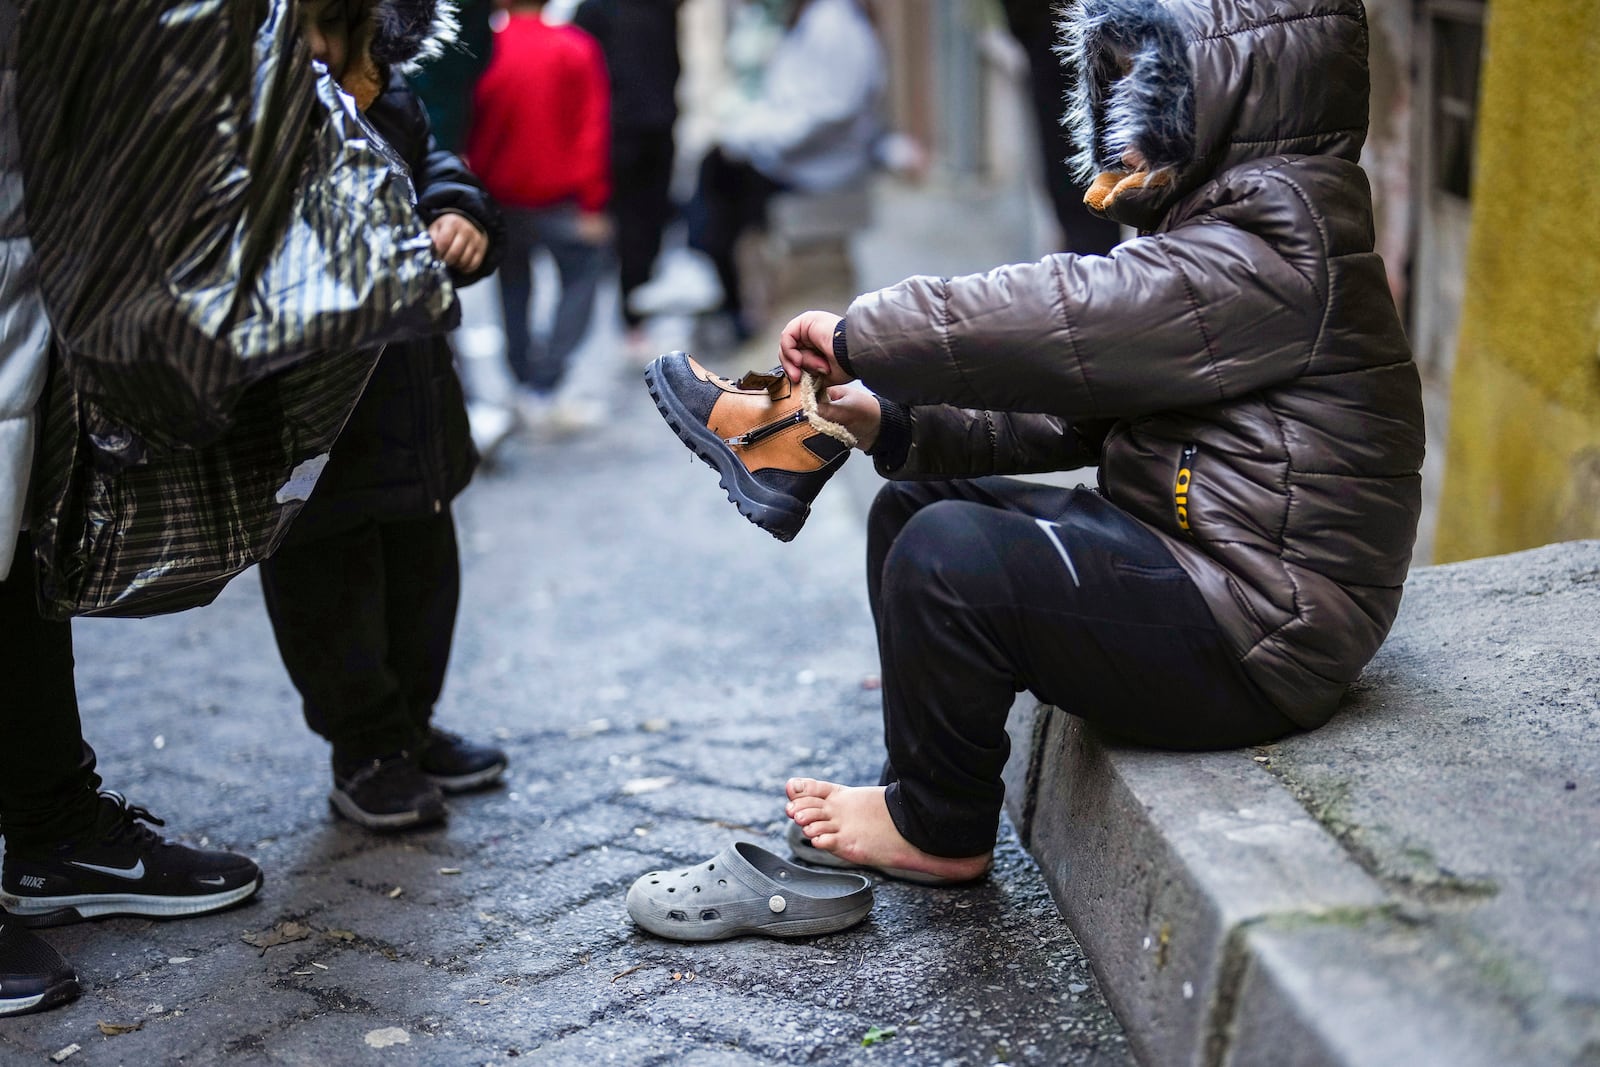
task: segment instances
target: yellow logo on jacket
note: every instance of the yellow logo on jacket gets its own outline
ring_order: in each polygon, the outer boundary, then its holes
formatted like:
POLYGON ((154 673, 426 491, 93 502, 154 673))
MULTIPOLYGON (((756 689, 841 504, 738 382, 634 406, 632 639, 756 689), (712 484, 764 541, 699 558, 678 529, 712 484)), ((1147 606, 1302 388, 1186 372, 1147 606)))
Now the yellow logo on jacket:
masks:
POLYGON ((1190 498, 1193 479, 1193 463, 1198 448, 1191 444, 1184 448, 1180 461, 1174 484, 1174 501, 1177 524, 1182 531, 1191 532, 1189 517, 1190 498))

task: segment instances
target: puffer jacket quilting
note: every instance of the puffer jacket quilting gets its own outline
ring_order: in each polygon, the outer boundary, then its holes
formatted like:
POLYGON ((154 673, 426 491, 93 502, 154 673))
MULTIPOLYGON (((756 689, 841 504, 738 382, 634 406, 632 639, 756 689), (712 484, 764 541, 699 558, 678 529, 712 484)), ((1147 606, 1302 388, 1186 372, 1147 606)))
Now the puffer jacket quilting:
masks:
POLYGON ((957 279, 916 278, 856 300, 847 315, 851 367, 880 396, 912 407, 912 448, 892 477, 948 477, 1041 471, 1099 462, 1101 490, 1109 499, 1157 531, 1198 586, 1249 675, 1283 712, 1307 728, 1322 723, 1379 646, 1396 614, 1418 522, 1423 443, 1419 380, 1374 247, 1369 186, 1357 163, 1366 115, 1365 19, 1357 0, 1246 0, 1220 9, 1194 0, 1086 0, 1071 26, 1084 88, 1077 111, 1087 170, 1117 169, 1130 147, 1159 167, 1160 177, 1112 204, 1109 214, 1142 230, 1106 257, 1064 255, 957 279), (1137 102, 1192 113, 1190 137, 1173 150, 1171 112, 1140 122, 1137 102), (1073 425, 1107 416, 1116 420, 1098 456, 1087 454, 1073 425), (1147 94, 1114 83, 1122 69, 1162 71, 1147 94))

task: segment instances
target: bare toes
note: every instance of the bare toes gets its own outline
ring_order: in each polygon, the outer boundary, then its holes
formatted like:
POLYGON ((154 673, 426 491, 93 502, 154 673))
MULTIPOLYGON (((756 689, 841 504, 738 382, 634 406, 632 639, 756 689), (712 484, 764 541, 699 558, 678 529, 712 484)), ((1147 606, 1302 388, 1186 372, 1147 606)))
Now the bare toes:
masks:
POLYGON ((786 813, 792 818, 797 818, 800 814, 808 812, 816 812, 822 810, 824 803, 820 798, 805 796, 790 802, 786 807, 786 813))
POLYGON ((817 780, 810 778, 791 778, 786 785, 786 792, 791 799, 797 799, 804 796, 808 797, 825 798, 833 792, 838 787, 832 783, 817 780))

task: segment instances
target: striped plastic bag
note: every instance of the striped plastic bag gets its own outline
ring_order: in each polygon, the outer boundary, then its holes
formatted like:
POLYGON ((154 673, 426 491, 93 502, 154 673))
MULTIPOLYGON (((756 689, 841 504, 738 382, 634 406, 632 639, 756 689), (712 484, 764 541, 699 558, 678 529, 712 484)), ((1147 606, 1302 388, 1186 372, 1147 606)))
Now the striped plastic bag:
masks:
POLYGON ((227 579, 270 553, 298 511, 385 343, 449 329, 460 315, 447 275, 435 259, 403 166, 328 77, 318 78, 293 24, 293 0, 24 0, 18 41, 17 110, 29 232, 55 337, 40 453, 34 470, 34 541, 41 568, 41 604, 50 615, 147 615, 210 602, 227 579))

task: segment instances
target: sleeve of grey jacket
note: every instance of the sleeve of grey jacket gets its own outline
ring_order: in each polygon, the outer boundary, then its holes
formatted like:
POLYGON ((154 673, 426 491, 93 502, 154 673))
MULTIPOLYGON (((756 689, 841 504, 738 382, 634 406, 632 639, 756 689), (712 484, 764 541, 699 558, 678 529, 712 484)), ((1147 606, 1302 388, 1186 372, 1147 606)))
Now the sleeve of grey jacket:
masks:
POLYGON ((1129 241, 1106 256, 1053 255, 1039 262, 1001 267, 986 273, 947 279, 916 277, 857 299, 848 310, 850 361, 855 374, 878 394, 906 405, 945 404, 985 410, 1049 413, 1070 421, 1091 417, 1129 417, 1214 403, 1293 379, 1303 372, 1314 350, 1325 307, 1324 261, 1308 247, 1291 262, 1274 243, 1227 223, 1201 218, 1167 233, 1129 241))

